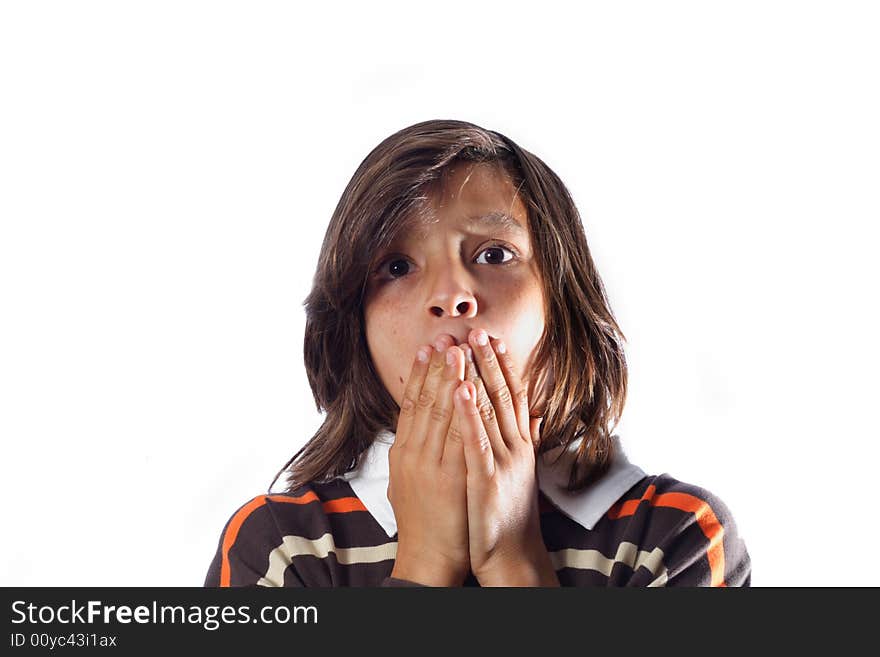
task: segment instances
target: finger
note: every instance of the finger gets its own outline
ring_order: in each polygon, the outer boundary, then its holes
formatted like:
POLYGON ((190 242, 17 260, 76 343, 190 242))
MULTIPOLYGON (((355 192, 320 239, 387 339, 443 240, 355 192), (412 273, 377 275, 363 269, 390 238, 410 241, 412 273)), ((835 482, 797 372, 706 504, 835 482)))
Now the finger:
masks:
POLYGON ((503 341, 496 339, 491 341, 496 358, 509 390, 520 435, 526 441, 531 441, 533 437, 530 425, 530 415, 528 391, 517 372, 512 358, 503 341))
POLYGON ((506 451, 506 447, 496 420, 493 406, 483 381, 477 369, 473 354, 473 349, 468 345, 469 354, 467 356, 468 361, 466 365, 466 379, 472 382, 476 391, 476 405, 480 412, 482 420, 494 454, 503 457, 506 451))
POLYGON ((441 335, 435 340, 433 353, 421 388, 415 398, 414 414, 407 444, 412 445, 414 449, 421 449, 424 445, 432 419, 431 414, 438 395, 438 390, 445 366, 446 349, 453 343, 451 337, 441 335))
MULTIPOLYGON (((487 334, 483 329, 470 331, 469 341, 474 351, 475 359, 493 407, 496 420, 505 444, 510 445, 522 439, 517 421, 512 394, 508 387, 507 383, 487 334)), ((488 413, 483 409, 484 418, 488 413)))
POLYGON ((428 427, 422 454, 431 462, 441 462, 454 410, 453 395, 455 389, 464 378, 464 354, 458 346, 450 346, 445 352, 445 365, 439 382, 435 401, 430 413, 431 422, 428 427))
POLYGON ((537 448, 540 443, 541 423, 542 424, 543 417, 535 417, 530 419, 530 435, 533 445, 537 448))
POLYGON ((411 432, 411 428, 415 417, 416 404, 428 371, 428 366, 432 357, 433 347, 429 345, 419 347, 413 361, 410 374, 406 384, 400 408, 396 430, 395 443, 398 447, 403 446, 411 432))
MULTIPOLYGON (((441 464, 445 470, 451 473, 462 471, 466 468, 462 441, 461 414, 454 402, 455 391, 453 391, 453 415, 446 438, 441 464)), ((464 376, 462 380, 467 380, 469 372, 475 372, 472 361, 472 351, 466 342, 457 346, 463 351, 464 376)))
POLYGON ((454 397, 456 410, 460 417, 459 421, 462 434, 462 445, 469 482, 472 477, 481 478, 488 478, 493 476, 495 471, 495 458, 492 447, 476 403, 476 391, 472 382, 466 380, 457 389, 454 397))
MULTIPOLYGON (((466 467, 463 444, 462 419, 462 414, 458 407, 454 403, 454 411, 444 445, 441 463, 441 469, 451 474, 462 472, 466 472, 466 467)), ((455 389, 451 398, 454 402, 455 389)))

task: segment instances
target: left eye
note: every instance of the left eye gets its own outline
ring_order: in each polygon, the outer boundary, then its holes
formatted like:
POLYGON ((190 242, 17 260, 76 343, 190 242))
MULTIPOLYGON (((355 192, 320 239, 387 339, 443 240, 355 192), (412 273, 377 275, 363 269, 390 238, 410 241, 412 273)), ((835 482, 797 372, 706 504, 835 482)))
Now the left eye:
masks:
POLYGON ((483 250, 478 257, 476 262, 479 264, 503 264, 513 259, 514 255, 512 251, 506 247, 494 246, 483 250), (485 253, 488 257, 488 261, 482 261, 480 260, 485 253), (509 258, 504 258, 504 251, 510 254, 509 258))

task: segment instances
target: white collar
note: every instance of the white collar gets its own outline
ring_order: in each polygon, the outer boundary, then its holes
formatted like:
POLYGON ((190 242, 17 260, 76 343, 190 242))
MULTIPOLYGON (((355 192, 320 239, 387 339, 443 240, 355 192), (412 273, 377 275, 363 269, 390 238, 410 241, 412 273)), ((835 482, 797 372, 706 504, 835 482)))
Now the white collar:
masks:
MULTIPOLYGON (((536 471, 539 489, 566 515, 590 531, 605 512, 628 490, 646 475, 641 468, 629 463, 621 447, 618 436, 613 436, 615 457, 607 474, 586 488, 575 492, 566 491, 571 462, 580 439, 554 465, 553 461, 562 450, 561 446, 538 456, 536 471)), ((397 532, 397 523, 387 495, 389 476, 388 452, 396 436, 388 431, 380 431, 363 455, 358 468, 342 476, 351 486, 357 496, 391 539, 397 532)))

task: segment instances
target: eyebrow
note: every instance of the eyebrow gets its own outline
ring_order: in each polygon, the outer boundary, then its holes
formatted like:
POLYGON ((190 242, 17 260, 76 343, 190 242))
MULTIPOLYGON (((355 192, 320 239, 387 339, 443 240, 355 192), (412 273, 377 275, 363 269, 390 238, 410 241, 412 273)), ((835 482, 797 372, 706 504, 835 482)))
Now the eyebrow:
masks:
POLYGON ((512 216, 508 213, 503 211, 494 211, 487 214, 476 216, 468 217, 467 220, 469 226, 483 225, 498 229, 506 229, 513 232, 526 233, 526 229, 512 216))
MULTIPOLYGON (((505 230, 523 236, 528 236, 528 230, 521 224, 508 212, 500 210, 496 210, 485 214, 466 217, 464 221, 464 227, 472 229, 477 227, 481 227, 499 230, 505 230)), ((411 239, 423 239, 419 236, 420 232, 426 230, 428 225, 437 221, 432 210, 428 209, 410 217, 409 221, 402 226, 398 233, 399 237, 406 235, 411 230, 415 231, 407 236, 411 239)), ((391 244, 396 244, 398 239, 394 239, 391 244)), ((389 246, 385 250, 393 247, 389 246)))

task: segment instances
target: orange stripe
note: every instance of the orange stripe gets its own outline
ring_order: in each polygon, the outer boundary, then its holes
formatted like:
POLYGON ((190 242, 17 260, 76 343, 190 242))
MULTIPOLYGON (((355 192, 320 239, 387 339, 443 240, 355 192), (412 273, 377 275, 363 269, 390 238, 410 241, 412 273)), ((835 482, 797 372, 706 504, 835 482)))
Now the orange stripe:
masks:
POLYGON ((609 519, 617 519, 621 517, 629 516, 634 514, 639 504, 643 501, 651 501, 656 491, 656 488, 653 484, 649 485, 642 497, 636 500, 629 500, 625 502, 616 504, 612 506, 608 513, 609 519))
POLYGON ((323 508, 326 513, 346 513, 356 511, 368 511, 359 498, 355 497, 348 497, 331 500, 323 503, 323 508))
POLYGON ((265 497, 261 496, 253 499, 239 510, 230 521, 223 539, 220 584, 221 587, 229 587, 231 577, 228 552, 230 548, 234 544, 241 526, 250 513, 254 510, 265 504, 265 497))
MULTIPOLYGON (((264 495, 254 498, 240 509, 229 522, 223 539, 220 580, 220 587, 231 587, 231 570, 229 560, 229 551, 235 542, 241 527, 251 513, 265 504, 269 500, 274 502, 298 504, 308 504, 320 500, 312 490, 300 496, 294 497, 279 495, 264 495)), ((359 499, 355 497, 333 499, 322 504, 325 513, 345 513, 355 511, 367 511, 359 499)))
POLYGON ((641 502, 646 501, 652 506, 673 508, 689 513, 693 513, 699 526, 709 542, 707 553, 711 576, 711 586, 718 587, 725 587, 724 576, 725 562, 724 558, 723 541, 724 530, 711 508, 704 500, 688 494, 673 492, 657 495, 655 485, 650 485, 641 498, 636 500, 629 500, 615 505, 609 510, 608 515, 611 520, 633 515, 641 502))

